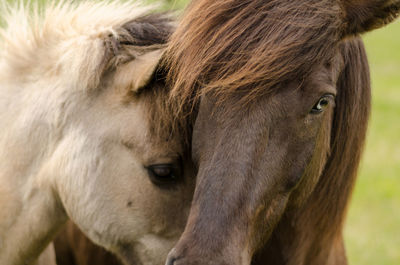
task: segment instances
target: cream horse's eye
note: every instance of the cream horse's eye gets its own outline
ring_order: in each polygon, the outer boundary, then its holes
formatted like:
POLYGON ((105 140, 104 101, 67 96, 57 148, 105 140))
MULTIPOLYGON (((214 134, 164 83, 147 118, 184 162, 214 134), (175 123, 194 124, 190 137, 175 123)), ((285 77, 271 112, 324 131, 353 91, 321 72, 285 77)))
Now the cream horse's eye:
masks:
POLYGON ((154 184, 159 185, 172 184, 178 181, 179 179, 179 171, 174 165, 170 164, 158 164, 154 165, 151 165, 147 167, 146 168, 149 174, 150 179, 154 184))
POLYGON ((310 112, 312 114, 318 114, 323 112, 325 108, 329 105, 330 101, 335 97, 332 95, 326 95, 319 99, 319 100, 313 107, 310 112))

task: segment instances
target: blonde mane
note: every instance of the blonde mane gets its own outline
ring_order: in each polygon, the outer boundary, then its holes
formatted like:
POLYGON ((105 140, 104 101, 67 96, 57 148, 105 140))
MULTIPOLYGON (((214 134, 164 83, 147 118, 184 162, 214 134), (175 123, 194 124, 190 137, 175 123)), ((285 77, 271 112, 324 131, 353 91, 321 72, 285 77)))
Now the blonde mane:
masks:
POLYGON ((38 3, 32 4, 24 4, 20 2, 16 4, 7 4, 5 0, 1 0, 2 7, 0 11, 3 15, 3 26, 0 30, 0 72, 1 78, 12 78, 24 82, 30 82, 47 77, 66 78, 71 86, 80 89, 88 89, 96 87, 99 83, 100 78, 107 66, 107 50, 110 38, 117 40, 124 36, 123 25, 135 19, 145 16, 154 8, 130 1, 97 2, 91 1, 76 2, 64 0, 57 1, 53 0, 43 8, 39 7, 38 3))

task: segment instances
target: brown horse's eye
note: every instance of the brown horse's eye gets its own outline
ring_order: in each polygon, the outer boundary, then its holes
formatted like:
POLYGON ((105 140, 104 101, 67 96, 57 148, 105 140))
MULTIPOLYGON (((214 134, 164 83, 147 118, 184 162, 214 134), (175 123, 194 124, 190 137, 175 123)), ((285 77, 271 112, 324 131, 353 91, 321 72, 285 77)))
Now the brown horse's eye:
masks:
POLYGON ((312 114, 317 114, 323 112, 325 108, 329 105, 330 101, 333 97, 332 95, 326 95, 319 99, 319 100, 313 107, 310 112, 312 114))
POLYGON ((178 170, 171 164, 159 164, 155 165, 151 165, 145 168, 148 170, 148 171, 150 178, 153 183, 157 185, 161 185, 165 184, 172 183, 178 180, 178 170))

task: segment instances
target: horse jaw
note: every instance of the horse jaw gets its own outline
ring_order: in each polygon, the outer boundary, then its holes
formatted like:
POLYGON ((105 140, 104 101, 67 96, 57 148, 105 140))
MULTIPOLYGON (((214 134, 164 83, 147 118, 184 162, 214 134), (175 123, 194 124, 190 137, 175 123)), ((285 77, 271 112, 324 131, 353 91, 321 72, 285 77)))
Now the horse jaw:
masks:
POLYGON ((56 260, 56 256, 53 243, 50 243, 47 247, 41 254, 38 259, 35 265, 57 265, 56 260))
POLYGON ((170 250, 176 242, 176 238, 172 239, 165 239, 164 237, 160 237, 153 234, 147 234, 137 240, 134 244, 124 245, 121 246, 115 251, 117 255, 122 260, 125 265, 147 265, 162 264, 165 260, 165 258, 170 250), (166 246, 171 246, 167 249, 166 246))

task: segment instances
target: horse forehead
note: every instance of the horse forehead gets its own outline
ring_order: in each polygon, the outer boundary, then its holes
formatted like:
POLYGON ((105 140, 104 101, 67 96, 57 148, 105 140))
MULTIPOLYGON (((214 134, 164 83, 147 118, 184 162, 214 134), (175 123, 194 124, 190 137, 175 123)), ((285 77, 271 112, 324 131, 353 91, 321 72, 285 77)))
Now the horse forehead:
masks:
POLYGON ((138 141, 138 142, 145 141, 149 141, 151 137, 149 130, 149 122, 146 117, 144 108, 140 106, 132 106, 124 113, 124 117, 119 122, 121 129, 121 135, 123 138, 127 138, 127 140, 138 141))
MULTIPOLYGON (((183 148, 177 136, 172 134, 168 137, 163 138, 162 135, 159 135, 151 129, 151 123, 153 122, 148 115, 146 104, 141 104, 131 103, 137 106, 132 106, 132 108, 125 113, 124 118, 119 121, 119 132, 118 136, 121 137, 120 142, 128 148, 142 156, 143 160, 149 163, 156 162, 163 162, 158 160, 174 159, 183 152, 182 148, 183 148)), ((164 161, 168 163, 172 161, 164 161)))

